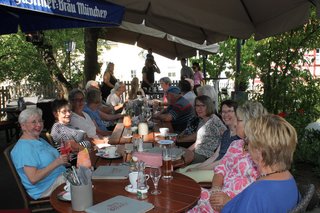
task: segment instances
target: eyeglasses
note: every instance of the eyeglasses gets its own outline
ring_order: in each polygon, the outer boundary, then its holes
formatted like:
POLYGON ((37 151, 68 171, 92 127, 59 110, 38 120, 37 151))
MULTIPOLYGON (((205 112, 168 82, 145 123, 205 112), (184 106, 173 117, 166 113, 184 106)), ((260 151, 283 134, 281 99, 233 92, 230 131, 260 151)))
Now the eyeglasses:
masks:
POLYGON ((83 102, 84 100, 84 98, 81 98, 77 99, 73 99, 74 102, 83 102))
POLYGON ((34 120, 30 122, 26 122, 32 124, 32 125, 36 125, 39 124, 41 125, 45 122, 43 120, 34 120))
POLYGON ((202 108, 206 106, 207 105, 201 104, 196 104, 195 107, 199 107, 200 108, 201 107, 202 108))
POLYGON ((225 111, 222 111, 221 114, 229 114, 234 112, 234 110, 229 110, 225 111))
POLYGON ((70 110, 59 110, 59 112, 65 115, 68 113, 70 114, 72 111, 70 110))

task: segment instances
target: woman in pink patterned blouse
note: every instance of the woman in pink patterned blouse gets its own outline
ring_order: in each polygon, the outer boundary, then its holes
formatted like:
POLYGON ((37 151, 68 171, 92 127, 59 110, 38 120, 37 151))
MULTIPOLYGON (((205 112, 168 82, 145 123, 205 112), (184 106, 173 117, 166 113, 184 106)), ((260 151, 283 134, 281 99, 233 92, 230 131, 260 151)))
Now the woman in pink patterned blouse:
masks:
MULTIPOLYGON (((242 191, 253 182, 254 182, 259 175, 247 150, 247 143, 246 145, 243 139, 232 142, 226 154, 221 160, 220 164, 214 168, 215 174, 213 178, 211 190, 203 189, 202 188, 201 197, 196 206, 188 212, 194 213, 199 212, 204 213, 215 212, 219 212, 226 203, 242 191)), ((240 138, 244 138, 244 127, 247 121, 252 118, 256 118, 267 113, 266 109, 262 105, 261 103, 255 102, 246 102, 245 104, 237 108, 237 134, 240 138)))

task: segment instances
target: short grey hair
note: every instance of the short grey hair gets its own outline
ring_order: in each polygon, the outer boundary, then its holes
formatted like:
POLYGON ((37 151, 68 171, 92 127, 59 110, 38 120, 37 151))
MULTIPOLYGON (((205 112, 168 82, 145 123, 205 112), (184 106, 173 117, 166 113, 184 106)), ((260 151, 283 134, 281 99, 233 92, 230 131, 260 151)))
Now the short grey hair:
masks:
POLYGON ((123 85, 125 84, 122 82, 116 82, 113 89, 111 90, 111 94, 112 94, 119 90, 119 88, 123 85))
POLYGON ((85 88, 87 90, 91 88, 92 87, 94 87, 91 85, 97 84, 99 88, 99 83, 98 82, 93 80, 89 80, 86 85, 85 88))
POLYGON ((168 77, 163 77, 158 81, 161 82, 161 81, 167 84, 171 85, 172 82, 170 78, 168 77))
POLYGON ((19 114, 18 121, 20 125, 26 122, 27 122, 28 119, 33 116, 38 115, 41 119, 42 117, 42 110, 39 108, 28 108, 24 110, 19 114))
POLYGON ((98 103, 102 101, 102 98, 100 90, 96 89, 90 89, 87 93, 86 98, 87 104, 96 103, 98 103))
POLYGON ((78 94, 82 94, 83 96, 84 97, 85 97, 84 92, 81 90, 77 88, 73 89, 72 89, 69 94, 68 97, 69 102, 73 101, 76 95, 78 94))
POLYGON ((246 101, 243 105, 239 106, 236 111, 237 117, 242 119, 243 123, 246 124, 248 120, 252 119, 253 118, 257 118, 264 115, 267 115, 268 113, 267 111, 260 102, 258 102, 246 101))

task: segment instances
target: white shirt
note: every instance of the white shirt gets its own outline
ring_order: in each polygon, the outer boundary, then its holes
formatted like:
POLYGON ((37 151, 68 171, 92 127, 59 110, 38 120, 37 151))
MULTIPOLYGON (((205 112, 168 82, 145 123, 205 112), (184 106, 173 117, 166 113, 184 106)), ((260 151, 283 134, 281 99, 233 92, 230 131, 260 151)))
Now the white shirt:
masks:
POLYGON ((73 112, 71 116, 71 120, 70 123, 73 127, 78 128, 86 132, 87 136, 91 138, 98 138, 97 134, 96 133, 96 127, 90 116, 87 113, 83 112, 84 117, 81 116, 73 112))
POLYGON ((106 104, 107 102, 107 104, 111 104, 112 106, 116 106, 122 102, 120 97, 118 96, 114 93, 110 94, 107 98, 106 104))

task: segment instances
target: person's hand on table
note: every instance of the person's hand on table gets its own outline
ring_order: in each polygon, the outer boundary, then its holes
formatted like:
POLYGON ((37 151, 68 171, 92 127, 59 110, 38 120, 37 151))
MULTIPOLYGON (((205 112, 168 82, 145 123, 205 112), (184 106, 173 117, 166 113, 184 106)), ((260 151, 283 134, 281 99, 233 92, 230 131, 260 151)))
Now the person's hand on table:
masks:
POLYGON ((210 197, 210 203, 214 210, 219 211, 220 211, 227 202, 231 200, 231 198, 225 193, 221 191, 216 191, 218 192, 212 192, 211 196, 210 197))

